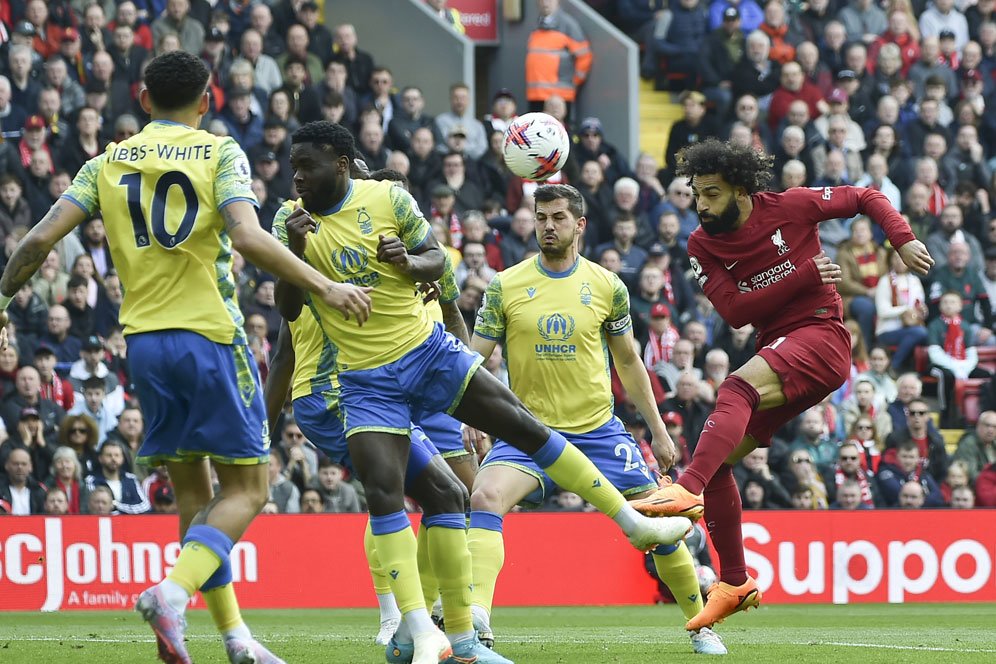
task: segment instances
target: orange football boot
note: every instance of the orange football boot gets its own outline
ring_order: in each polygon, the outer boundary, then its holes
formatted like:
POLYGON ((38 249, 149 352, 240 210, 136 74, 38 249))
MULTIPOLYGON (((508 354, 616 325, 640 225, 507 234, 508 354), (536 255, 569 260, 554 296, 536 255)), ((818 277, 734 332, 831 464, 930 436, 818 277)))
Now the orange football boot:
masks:
POLYGON ((697 522, 704 514, 704 503, 703 496, 693 494, 679 484, 672 483, 671 479, 665 476, 661 480, 661 485, 655 492, 644 498, 630 502, 631 506, 639 512, 647 516, 658 517, 682 516, 697 522))
POLYGON ((713 584, 707 592, 707 600, 703 610, 686 623, 686 630, 693 631, 712 626, 717 623, 721 622, 734 613, 758 607, 762 598, 762 594, 757 585, 756 580, 748 576, 747 581, 739 586, 734 586, 721 582, 713 584))

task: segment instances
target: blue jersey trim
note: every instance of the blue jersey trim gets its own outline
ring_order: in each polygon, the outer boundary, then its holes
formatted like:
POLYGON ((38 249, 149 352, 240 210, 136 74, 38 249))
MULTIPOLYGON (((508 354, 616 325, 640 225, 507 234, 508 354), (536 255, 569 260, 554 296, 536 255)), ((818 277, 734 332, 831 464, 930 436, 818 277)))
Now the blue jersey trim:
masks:
POLYGON ((475 330, 473 334, 476 336, 479 336, 485 339, 493 341, 500 341, 500 337, 493 337, 479 331, 475 330))
POLYGON ((90 212, 83 203, 78 200, 72 196, 64 193, 59 197, 65 199, 74 204, 84 211, 88 215, 90 215, 90 212))
POLYGON ((580 255, 576 260, 574 264, 567 270, 560 272, 552 271, 543 266, 539 256, 537 256, 535 260, 538 268, 547 276, 554 279, 559 279, 568 277, 574 273, 580 264, 580 255))
POLYGON ((259 205, 257 201, 251 198, 239 196, 240 197, 235 197, 225 200, 218 208, 219 211, 229 205, 235 202, 242 201, 250 202, 254 208, 259 209, 259 205))
POLYGON ((347 191, 344 197, 337 203, 330 208, 324 211, 320 211, 318 214, 322 216, 329 216, 340 211, 345 202, 350 198, 353 190, 353 180, 350 179, 347 191))

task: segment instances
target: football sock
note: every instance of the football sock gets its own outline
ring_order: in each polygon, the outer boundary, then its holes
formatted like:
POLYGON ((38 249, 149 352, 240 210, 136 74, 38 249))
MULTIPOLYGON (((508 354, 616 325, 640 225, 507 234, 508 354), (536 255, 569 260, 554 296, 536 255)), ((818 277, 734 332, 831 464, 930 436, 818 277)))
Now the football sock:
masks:
POLYGON ((669 588, 686 619, 691 619, 703 609, 703 601, 693 559, 685 543, 681 541, 676 544, 668 545, 659 545, 652 551, 654 564, 659 578, 669 588))
POLYGON ((213 622, 218 632, 227 638, 237 638, 250 639, 251 635, 242 618, 232 582, 230 559, 226 558, 222 562, 218 569, 202 586, 200 590, 210 613, 213 622))
POLYGON ((421 589, 424 599, 426 608, 431 612, 440 592, 440 583, 437 579, 434 569, 433 561, 437 559, 432 556, 429 541, 430 524, 429 517, 424 517, 417 533, 417 561, 421 584, 421 589))
POLYGON ((368 521, 364 535, 364 547, 372 580, 380 611, 380 622, 395 618, 400 619, 401 615, 399 611, 386 574, 381 567, 375 546, 373 535, 368 521))
MULTIPOLYGON (((233 544, 228 536, 216 528, 206 525, 194 525, 189 528, 183 540, 183 547, 173 568, 166 580, 183 591, 188 599, 212 577, 224 561, 228 560, 233 544)), ((186 599, 178 606, 179 595, 167 584, 163 591, 167 591, 167 601, 177 610, 181 612, 185 611, 186 599)))
POLYGON ((399 609, 415 637, 434 628, 424 604, 417 565, 417 543, 407 515, 402 511, 387 515, 379 516, 372 515, 369 520, 375 547, 382 567, 386 572, 399 609))
POLYGON ((580 496, 601 512, 613 519, 625 505, 627 501, 586 456, 556 431, 551 431, 550 437, 544 445, 532 455, 532 459, 543 469, 557 485, 580 496))
POLYGON ((723 382, 718 391, 715 409, 709 417, 696 446, 691 463, 676 482, 693 494, 701 494, 716 472, 742 440, 752 413, 757 408, 760 399, 757 390, 747 382, 735 375, 731 375, 723 382))
POLYGON ((720 581, 737 586, 746 582, 747 575, 741 525, 742 515, 741 497, 730 464, 722 464, 705 489, 705 507, 704 518, 714 547, 718 554, 720 566, 720 581))
POLYGON ((466 520, 463 513, 429 515, 424 520, 427 532, 427 538, 433 570, 435 570, 441 596, 446 632, 452 634, 472 632, 471 604, 472 576, 471 556, 467 544, 466 520))
POLYGON ((482 511, 471 511, 470 526, 467 537, 472 566, 473 576, 472 604, 484 608, 489 615, 491 613, 496 581, 504 562, 503 517, 499 514, 482 511))

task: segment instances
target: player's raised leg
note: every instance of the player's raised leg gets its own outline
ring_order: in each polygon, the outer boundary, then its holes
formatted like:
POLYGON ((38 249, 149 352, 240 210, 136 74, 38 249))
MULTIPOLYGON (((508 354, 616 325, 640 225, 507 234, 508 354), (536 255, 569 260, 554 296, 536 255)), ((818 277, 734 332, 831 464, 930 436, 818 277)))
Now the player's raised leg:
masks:
POLYGON ((587 458, 561 435, 540 423, 507 387, 487 371, 478 370, 473 375, 454 413, 456 418, 497 438, 511 442, 527 454, 560 486, 579 495, 596 508, 617 522, 634 546, 643 550, 651 549, 658 544, 672 544, 683 538, 690 528, 690 521, 681 517, 673 517, 663 521, 645 518, 630 506, 622 495, 587 458))

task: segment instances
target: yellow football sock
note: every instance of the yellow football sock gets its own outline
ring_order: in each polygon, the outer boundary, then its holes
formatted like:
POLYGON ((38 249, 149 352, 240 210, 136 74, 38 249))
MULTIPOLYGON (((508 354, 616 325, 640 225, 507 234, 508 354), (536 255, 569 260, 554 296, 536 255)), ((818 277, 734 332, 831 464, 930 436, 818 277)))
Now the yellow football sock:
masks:
POLYGON ((424 608, 424 599, 421 592, 420 580, 417 564, 417 548, 416 539, 410 527, 406 527, 401 530, 383 535, 373 535, 374 543, 382 568, 388 574, 390 586, 402 615, 414 610, 424 608))
POLYGON ((589 459, 569 442, 552 464, 544 468, 545 473, 560 487, 577 494, 601 512, 613 519, 627 502, 621 494, 604 476, 589 459))
POLYGON ((210 612, 212 620, 218 631, 223 634, 241 625, 243 621, 235 592, 232 583, 227 584, 207 591, 202 591, 202 595, 210 612))
POLYGON ((467 530, 435 526, 428 530, 428 546, 442 599, 443 614, 447 633, 456 634, 472 631, 473 627, 470 607, 472 583, 473 583, 471 559, 467 544, 467 530))
POLYGON ((172 570, 168 575, 168 579, 183 588, 189 596, 193 596, 202 585, 211 577, 221 564, 221 560, 218 555, 207 546, 199 542, 191 541, 184 545, 172 570))
POLYGON ((674 596, 686 619, 690 619, 699 613, 703 607, 703 603, 693 558, 682 540, 674 552, 662 555, 657 553, 653 553, 653 559, 658 576, 667 586, 674 596))
POLYGON ((375 545, 374 537, 368 520, 364 535, 364 547, 373 584, 376 595, 385 595, 391 592, 391 588, 389 582, 387 574, 383 571, 375 545))
POLYGON ((436 600, 439 596, 439 582, 435 574, 430 551, 429 538, 430 529, 424 522, 420 525, 417 535, 417 560, 422 592, 427 610, 431 612, 436 600))
POLYGON ((471 596, 472 604, 481 606, 491 613, 497 578, 503 566, 505 553, 502 532, 483 528, 471 528, 468 532, 467 540, 472 564, 473 589, 471 596))

